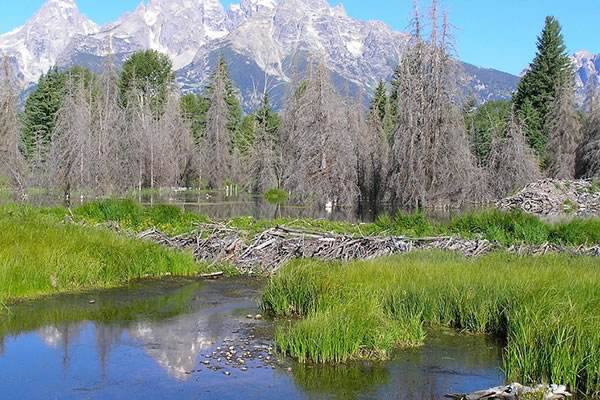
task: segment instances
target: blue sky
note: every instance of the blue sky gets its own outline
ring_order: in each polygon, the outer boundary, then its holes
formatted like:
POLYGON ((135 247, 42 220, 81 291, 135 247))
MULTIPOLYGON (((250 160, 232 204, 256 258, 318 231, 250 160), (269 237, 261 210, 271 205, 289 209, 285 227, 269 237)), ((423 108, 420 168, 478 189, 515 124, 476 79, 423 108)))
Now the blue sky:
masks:
MULTIPOLYGON (((595 53, 600 53, 600 44, 598 26, 600 15, 600 0, 442 0, 442 4, 449 13, 450 21, 455 27, 456 48, 459 56, 462 60, 484 67, 490 67, 517 74, 525 68, 534 56, 536 37, 541 29, 546 15, 555 15, 562 23, 566 42, 570 52, 585 48, 595 53)), ((406 30, 412 10, 412 0, 329 0, 331 4, 343 3, 350 16, 362 19, 381 19, 397 30, 406 30)), ((124 12, 135 8, 140 0, 77 0, 78 5, 84 14, 99 23, 105 23, 115 19, 124 12)), ((0 0, 2 12, 0 19, 0 32, 6 32, 23 23, 43 4, 44 0, 0 0)), ((238 0, 222 0, 225 5, 238 2, 238 0)))

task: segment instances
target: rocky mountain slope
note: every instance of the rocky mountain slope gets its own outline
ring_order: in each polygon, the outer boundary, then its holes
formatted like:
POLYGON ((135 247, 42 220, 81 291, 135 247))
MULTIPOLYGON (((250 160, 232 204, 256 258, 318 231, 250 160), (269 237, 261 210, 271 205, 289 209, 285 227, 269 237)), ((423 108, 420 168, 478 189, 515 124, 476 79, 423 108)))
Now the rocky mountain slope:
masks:
MULTIPOLYGON (((185 91, 199 90, 204 84, 214 64, 222 54, 228 60, 233 77, 247 105, 267 87, 276 98, 283 96, 287 83, 303 71, 309 57, 318 57, 326 63, 339 87, 352 93, 358 90, 370 92, 380 79, 389 79, 408 40, 408 34, 394 31, 382 22, 357 20, 348 16, 341 5, 333 7, 325 0, 244 0, 225 9, 219 0, 149 0, 112 23, 99 27, 80 13, 74 0, 47 0, 43 7, 23 26, 0 36, 0 53, 8 56, 23 86, 33 83, 52 66, 67 67, 77 63, 98 71, 108 55, 113 54, 112 61, 120 63, 136 50, 152 48, 170 55, 177 70, 178 81, 185 91)), ((484 69, 465 64, 463 77, 458 77, 466 91, 482 101, 509 97, 518 82, 518 77, 491 69, 484 69)), ((581 58, 582 65, 588 63, 581 58)))

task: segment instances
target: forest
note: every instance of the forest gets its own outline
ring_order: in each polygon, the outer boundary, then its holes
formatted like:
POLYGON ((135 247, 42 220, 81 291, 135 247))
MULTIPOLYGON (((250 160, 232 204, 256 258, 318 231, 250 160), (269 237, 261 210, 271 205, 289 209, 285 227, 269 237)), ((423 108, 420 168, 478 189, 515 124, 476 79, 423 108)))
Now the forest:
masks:
POLYGON ((152 49, 133 54, 118 70, 109 56, 99 74, 78 66, 66 70, 52 69, 42 77, 21 108, 7 59, 2 69, 0 97, 0 175, 19 193, 26 195, 28 188, 47 188, 69 199, 74 191, 91 196, 114 196, 134 190, 183 187, 218 190, 231 185, 249 193, 260 194, 277 188, 298 202, 353 207, 362 202, 376 204, 384 202, 407 208, 456 207, 468 204, 480 204, 507 196, 543 176, 562 179, 600 178, 600 96, 598 88, 590 84, 583 106, 575 97, 575 75, 557 19, 549 16, 538 39, 538 51, 511 100, 477 103, 456 84, 461 73, 453 48, 446 16, 440 16, 435 5, 427 19, 414 15, 412 39, 389 82, 380 81, 372 94, 346 95, 336 88, 318 54, 313 57, 299 79, 290 82, 282 109, 276 112, 269 100, 269 87, 256 94, 252 111, 245 113, 223 57, 218 63, 202 93, 179 93, 170 58, 152 49))

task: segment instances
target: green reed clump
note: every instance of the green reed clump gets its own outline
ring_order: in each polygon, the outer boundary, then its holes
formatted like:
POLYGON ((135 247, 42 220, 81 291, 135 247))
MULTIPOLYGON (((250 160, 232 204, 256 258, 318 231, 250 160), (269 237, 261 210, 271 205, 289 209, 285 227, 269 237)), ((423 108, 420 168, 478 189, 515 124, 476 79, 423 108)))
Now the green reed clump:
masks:
POLYGON ((122 285, 136 279, 147 277, 158 277, 166 274, 179 275, 192 275, 206 268, 195 263, 191 254, 169 250, 147 242, 130 239, 106 230, 81 226, 77 224, 63 223, 52 213, 45 214, 38 210, 25 207, 12 206, 0 208, 0 292, 0 302, 9 302, 17 299, 90 288, 101 288, 122 285))
POLYGON ((276 317, 299 316, 301 321, 279 327, 276 341, 281 350, 303 361, 338 362, 366 356, 386 357, 394 346, 410 346, 422 344, 427 327, 446 326, 468 333, 493 334, 505 339, 504 366, 508 377, 525 383, 542 382, 562 382, 589 394, 600 391, 600 265, 595 258, 550 255, 541 257, 524 257, 503 253, 496 253, 476 259, 467 259, 459 255, 428 251, 378 260, 347 263, 307 261, 293 262, 272 279, 263 296, 263 309, 276 317))
POLYGON ((423 213, 418 211, 414 213, 399 212, 391 216, 387 215, 383 215, 377 218, 375 225, 380 229, 394 235, 413 236, 427 236, 443 232, 442 227, 438 224, 435 223, 423 213))
POLYGON ((477 236, 506 245, 518 243, 538 244, 542 244, 548 241, 549 235, 549 226, 536 216, 530 215, 520 211, 503 212, 496 210, 487 210, 468 213, 453 218, 447 226, 448 231, 454 233, 469 237, 473 236, 477 236))
POLYGON ((600 243, 600 219, 583 219, 579 218, 564 222, 555 224, 550 226, 549 241, 557 244, 574 245, 591 245, 600 243))
POLYGON ((77 218, 89 223, 95 223, 116 222, 122 227, 134 231, 141 231, 152 228, 156 228, 168 234, 175 235, 192 232, 198 222, 209 222, 206 216, 184 211, 177 207, 170 205, 159 205, 148 207, 144 207, 132 200, 128 199, 108 199, 88 203, 79 207, 74 210, 74 214, 77 218))

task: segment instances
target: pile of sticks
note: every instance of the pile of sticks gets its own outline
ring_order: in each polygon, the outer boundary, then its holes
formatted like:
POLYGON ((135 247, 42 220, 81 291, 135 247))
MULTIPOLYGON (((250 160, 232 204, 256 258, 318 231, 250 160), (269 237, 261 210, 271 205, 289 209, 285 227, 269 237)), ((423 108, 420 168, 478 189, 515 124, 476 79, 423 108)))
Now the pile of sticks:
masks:
POLYGON ((497 208, 504 210, 508 210, 519 209, 529 213, 544 216, 557 216, 563 214, 567 214, 581 216, 595 216, 600 215, 600 190, 595 183, 590 180, 563 180, 546 179, 529 184, 525 188, 515 195, 504 199, 496 203, 497 208))
MULTIPOLYGON (((321 260, 341 260, 372 259, 389 255, 406 253, 416 250, 441 250, 458 252, 468 257, 476 257, 501 248, 498 244, 486 240, 449 237, 416 238, 396 237, 357 237, 349 235, 331 234, 281 227, 266 230, 248 242, 241 232, 221 224, 202 224, 194 234, 171 237, 154 229, 140 233, 137 237, 171 248, 191 251, 197 261, 216 263, 224 262, 233 265, 243 274, 272 274, 289 261, 298 258, 309 258, 321 260)), ((522 255, 541 255, 549 253, 563 253, 575 255, 600 256, 600 246, 571 248, 546 243, 542 245, 520 245, 504 249, 509 252, 522 255)))

